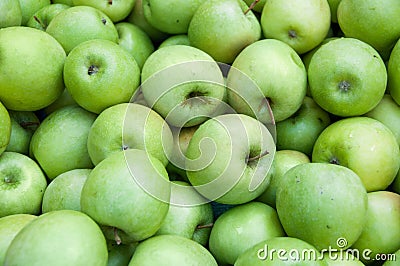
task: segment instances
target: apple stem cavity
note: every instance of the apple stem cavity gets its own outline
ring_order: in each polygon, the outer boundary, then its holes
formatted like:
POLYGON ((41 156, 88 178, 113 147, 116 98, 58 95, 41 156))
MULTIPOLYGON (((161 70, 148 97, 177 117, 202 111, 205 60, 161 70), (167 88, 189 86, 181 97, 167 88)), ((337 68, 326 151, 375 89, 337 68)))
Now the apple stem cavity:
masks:
POLYGON ((256 0, 252 2, 248 8, 244 13, 246 15, 249 11, 253 10, 253 9, 255 6, 260 0, 256 0))
POLYGON ((104 18, 101 19, 101 20, 104 25, 106 25, 107 20, 104 18))
POLYGON ((297 38, 297 35, 296 31, 292 30, 289 30, 288 32, 288 36, 292 39, 297 38))
POLYGON ((335 157, 333 158, 329 161, 331 164, 340 165, 339 160, 335 157))
POLYGON ((88 75, 90 75, 90 76, 95 74, 98 73, 99 69, 97 66, 91 65, 88 69, 88 75))
POLYGON ((43 24, 41 20, 40 22, 40 20, 37 16, 33 16, 34 20, 40 24, 43 29, 46 29, 46 27, 44 23, 43 24))
POLYGON ((114 239, 117 245, 119 245, 123 242, 122 241, 119 235, 118 234, 118 230, 115 226, 113 229, 114 237, 114 239))
POLYGON ((209 223, 211 224, 199 225, 195 228, 200 229, 212 228, 214 225, 214 223, 209 223))
POLYGON ((111 5, 113 4, 113 0, 108 0, 108 4, 111 5))
POLYGON ((342 82, 339 82, 338 86, 339 90, 346 92, 350 90, 350 88, 351 84, 349 82, 345 81, 340 81, 342 82))
POLYGON ((259 159, 269 154, 269 153, 267 150, 265 151, 264 152, 253 157, 247 159, 247 162, 251 162, 259 159))

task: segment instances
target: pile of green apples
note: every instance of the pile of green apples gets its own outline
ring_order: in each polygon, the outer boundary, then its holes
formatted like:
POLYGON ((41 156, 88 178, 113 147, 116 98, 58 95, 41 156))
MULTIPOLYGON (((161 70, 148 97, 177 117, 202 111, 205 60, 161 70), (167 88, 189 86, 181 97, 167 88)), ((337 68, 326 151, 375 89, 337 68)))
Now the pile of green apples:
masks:
POLYGON ((400 265, 400 0, 39 0, 0 0, 0 265, 80 266, 123 265, 156 266, 225 265, 246 266, 269 265, 400 265))

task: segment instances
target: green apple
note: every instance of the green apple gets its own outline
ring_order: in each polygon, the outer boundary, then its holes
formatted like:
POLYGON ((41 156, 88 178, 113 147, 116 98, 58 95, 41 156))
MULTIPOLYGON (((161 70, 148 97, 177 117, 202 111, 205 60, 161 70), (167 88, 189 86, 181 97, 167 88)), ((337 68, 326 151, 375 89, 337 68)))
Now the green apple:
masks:
POLYGON ((0 210, 0 217, 2 217, 13 214, 25 213, 35 215, 40 213, 42 198, 47 186, 47 181, 42 171, 37 163, 27 156, 19 153, 11 152, 4 152, 0 157, 0 202, 2 202, 2 207, 0 210))
POLYGON ((92 169, 74 169, 63 173, 54 178, 47 187, 45 191, 43 196, 42 207, 42 213, 46 213, 51 211, 62 210, 73 210, 80 211, 81 209, 80 204, 81 192, 84 184, 92 169))
POLYGON ((47 27, 46 32, 55 38, 62 46, 67 54, 75 47, 79 44, 86 41, 94 39, 105 39, 117 43, 118 39, 118 33, 114 24, 108 16, 101 11, 95 8, 87 6, 75 6, 70 8, 69 8, 62 11, 55 17, 51 20, 47 27))
POLYGON ((185 34, 181 34, 179 35, 175 35, 171 36, 166 39, 159 45, 158 49, 162 48, 166 46, 173 45, 186 45, 190 46, 190 42, 188 36, 185 34))
POLYGON ((118 244, 114 242, 116 241, 107 241, 108 255, 108 261, 107 266, 124 266, 128 265, 135 250, 138 243, 128 244, 130 245, 118 244))
POLYGON ((250 202, 245 204, 236 206, 228 210, 220 216, 215 222, 210 235, 209 245, 209 249, 220 265, 233 265, 239 256, 245 251, 260 242, 275 237, 281 237, 286 235, 280 223, 276 210, 266 204, 259 202, 250 202))
POLYGON ((14 238, 20 231, 24 227, 30 222, 36 218, 37 216, 32 215, 28 214, 13 214, 0 218, 0 236, 1 234, 0 243, 0 265, 4 265, 4 260, 6 252, 9 246, 14 238))
POLYGON ((400 37, 400 21, 398 14, 400 11, 400 2, 396 0, 381 0, 377 1, 369 0, 341 0, 337 8, 337 16, 339 25, 346 37, 356 38, 369 44, 381 53, 384 58, 387 58, 392 48, 400 37))
POLYGON ((11 243, 6 253, 5 261, 5 265, 30 265, 34 266, 45 265, 73 265, 78 266, 97 265, 106 266, 108 253, 105 239, 100 229, 96 223, 86 215, 80 212, 71 210, 61 210, 43 214, 26 225, 15 237, 11 243))
POLYGON ((88 153, 87 144, 87 140, 90 129, 96 118, 95 114, 89 112, 78 106, 67 106, 55 111, 44 119, 37 130, 33 134, 30 145, 30 151, 31 157, 37 161, 50 180, 67 171, 79 168, 92 168, 93 165, 88 153))
POLYGON ((314 147, 312 157, 312 162, 321 162, 341 165, 349 168, 357 174, 363 183, 368 192, 373 191, 386 189, 393 181, 400 167, 400 157, 399 146, 395 137, 388 127, 376 120, 368 117, 354 117, 340 120, 328 126, 320 135, 316 141, 314 147))
POLYGON ((306 155, 311 156, 314 144, 319 135, 331 122, 329 114, 315 103, 315 101, 310 97, 305 96, 303 102, 298 111, 290 117, 276 124, 277 140, 277 150, 283 150, 287 149, 292 150, 296 150, 306 154, 306 155))
POLYGON ((162 266, 178 265, 193 266, 218 266, 214 258, 206 248, 194 241, 177 235, 158 235, 160 236, 155 236, 148 239, 139 244, 136 249, 128 266, 155 266, 153 265, 162 266))
POLYGON ((364 264, 359 260, 360 254, 355 252, 356 256, 353 255, 353 249, 349 249, 348 251, 339 251, 325 252, 321 255, 323 255, 323 261, 325 261, 327 265, 328 266, 364 266, 364 264))
POLYGON ((44 7, 51 4, 50 0, 19 0, 22 16, 21 26, 25 26, 34 13, 44 7))
POLYGON ((11 118, 10 117, 9 112, 0 101, 0 121, 3 121, 0 125, 0 155, 6 150, 11 138, 12 126, 11 118))
POLYGON ((195 12, 189 25, 188 32, 188 36, 190 44, 210 54, 216 61, 226 63, 232 63, 242 49, 261 38, 261 27, 259 22, 254 14, 251 10, 246 13, 248 7, 245 2, 237 0, 210 0, 205 2, 195 12))
POLYGON ((228 72, 227 83, 228 88, 234 88, 234 90, 228 90, 228 102, 236 111, 250 115, 255 110, 248 110, 247 102, 254 100, 253 106, 260 106, 267 99, 271 107, 275 121, 281 121, 293 115, 300 107, 306 93, 307 83, 307 74, 301 59, 293 49, 282 41, 271 39, 264 39, 256 42, 248 46, 237 56, 232 65, 233 68, 228 72), (247 97, 243 97, 244 94, 243 90, 248 90, 248 78, 244 78, 244 76, 249 78, 257 84, 262 94, 247 97))
POLYGON ((170 206, 167 214, 161 226, 155 235, 179 235, 186 238, 191 239, 205 246, 206 246, 208 242, 212 224, 214 220, 212 207, 210 203, 205 203, 197 205, 190 204, 195 201, 200 202, 205 199, 198 199, 201 195, 192 187, 187 182, 179 181, 173 181, 171 184, 171 191, 170 206))
POLYGON ((81 195, 81 210, 87 214, 99 224, 103 226, 103 230, 113 231, 112 238, 105 234, 108 239, 114 238, 117 243, 130 243, 140 241, 150 237, 156 233, 160 227, 168 211, 170 195, 170 184, 168 179, 168 175, 163 165, 159 160, 142 150, 131 149, 112 154, 94 167, 83 187, 81 195))
POLYGON ((390 186, 390 190, 398 194, 400 194, 400 169, 398 173, 397 173, 396 177, 390 186))
POLYGON ((328 0, 329 8, 330 6, 331 17, 331 21, 334 23, 338 23, 337 13, 338 5, 340 4, 341 0, 328 0))
POLYGON ((134 58, 125 50, 119 45, 108 40, 99 39, 95 39, 80 44, 69 54, 65 61, 64 70, 64 81, 67 89, 75 101, 82 107, 91 112, 99 114, 102 111, 111 106, 121 103, 129 102, 140 83, 140 69, 134 58))
POLYGON ((322 163, 307 163, 297 165, 286 172, 282 178, 280 185, 277 189, 276 194, 276 206, 279 218, 284 229, 288 236, 301 239, 313 245, 319 250, 331 248, 336 249, 344 249, 352 245, 359 237, 364 227, 367 210, 367 193, 359 177, 351 170, 345 167, 337 165, 322 163))
POLYGON ((142 68, 144 63, 151 53, 153 53, 155 48, 149 36, 139 27, 131 23, 127 22, 122 22, 115 24, 115 26, 119 35, 119 39, 118 44, 123 48, 129 52, 135 59, 139 67, 142 68))
POLYGON ((394 253, 391 255, 391 259, 389 259, 383 263, 383 266, 397 266, 400 259, 399 260, 400 256, 400 249, 398 250, 394 253))
POLYGON ((55 101, 59 96, 64 88, 63 77, 62 72, 66 55, 62 47, 55 39, 45 32, 35 29, 27 27, 11 27, 0 29, 0 51, 1 55, 0 74, 0 101, 5 105, 7 109, 22 111, 35 111, 45 107, 55 101))
POLYGON ((321 255, 314 246, 300 239, 291 237, 274 237, 260 242, 252 247, 246 250, 239 256, 234 265, 237 266, 246 266, 250 265, 255 266, 270 266, 293 265, 322 266, 326 265, 324 262, 318 259, 321 255))
MULTIPOLYGON (((368 208, 366 220, 366 224, 358 240, 353 244, 351 248, 358 249, 361 253, 368 248, 372 252, 367 255, 372 259, 376 258, 376 254, 388 254, 393 253, 400 248, 400 196, 399 194, 387 191, 368 192, 368 208)), ((361 257, 361 261, 368 258, 361 257)))
POLYGON ((22 21, 22 15, 21 8, 19 0, 4 0, 0 2, 0 28, 3 28, 13 26, 20 26, 22 21))
POLYGON ((62 93, 58 98, 56 98, 58 99, 48 106, 44 108, 44 112, 47 116, 56 110, 66 106, 74 105, 78 105, 75 100, 74 100, 70 94, 67 89, 64 89, 62 93))
POLYGON ((143 67, 141 75, 142 81, 141 88, 145 99, 149 106, 161 115, 170 125, 178 127, 189 127, 202 123, 210 117, 219 114, 219 107, 223 104, 223 100, 225 93, 225 89, 223 76, 218 64, 206 53, 194 47, 183 45, 174 45, 159 49, 152 53, 146 61, 143 67))
POLYGON ((310 161, 309 157, 303 153, 295 150, 278 150, 275 154, 271 168, 268 174, 270 177, 270 184, 265 190, 256 200, 264 203, 269 205, 274 208, 276 208, 276 192, 279 186, 284 174, 290 169, 297 165, 304 163, 309 163, 310 161))
POLYGON ((169 156, 171 156, 173 144, 173 137, 170 129, 168 125, 161 116, 151 109, 145 106, 133 103, 122 103, 110 107, 105 110, 97 117, 90 130, 88 135, 87 146, 90 158, 95 165, 99 164, 104 159, 114 153, 122 150, 133 149, 139 149, 144 150, 162 162, 163 165, 167 165, 169 156))
POLYGON ((30 18, 27 23, 27 26, 30 27, 39 29, 45 31, 48 25, 54 17, 62 11, 70 7, 70 6, 62 4, 50 4, 52 5, 47 5, 44 7, 35 12, 30 18))
POLYGON ((50 1, 54 4, 64 4, 69 6, 73 6, 73 0, 52 0, 50 1))
POLYGON ((266 2, 266 0, 256 0, 258 1, 250 0, 244 0, 244 1, 249 7, 250 8, 254 11, 258 13, 261 13, 266 2), (254 5, 252 8, 251 5, 254 5))
POLYGON ((275 152, 275 146, 273 138, 265 125, 253 118, 249 116, 241 114, 225 114, 213 118, 203 123, 199 127, 194 133, 189 143, 186 153, 186 165, 187 175, 190 182, 201 195, 210 200, 225 204, 240 204, 248 202, 259 196, 266 188, 269 184, 270 180, 267 175, 273 160, 275 152))
POLYGON ((9 111, 11 121, 11 127, 12 125, 10 141, 5 151, 9 151, 21 153, 27 155, 29 154, 29 148, 31 139, 33 134, 36 130, 39 127, 40 123, 39 119, 34 112, 28 111, 9 111))
POLYGON ((313 55, 308 68, 308 78, 311 95, 318 105, 330 113, 339 116, 345 117, 362 115, 373 109, 380 101, 385 93, 387 82, 387 74, 385 65, 382 59, 375 49, 369 45, 357 39, 349 38, 339 38, 328 42, 320 47, 313 55))
POLYGON ((326 37, 331 25, 331 17, 330 8, 327 0, 289 0, 291 1, 268 0, 265 4, 261 16, 261 26, 265 38, 272 38, 280 40, 286 43, 294 49, 297 53, 302 54, 311 50, 321 43, 326 37))
POLYGON ((146 19, 152 26, 161 31, 166 33, 173 34, 183 34, 187 33, 189 25, 194 14, 201 4, 202 5, 205 1, 203 0, 194 0, 190 1, 180 0, 143 0, 143 13, 146 19))
POLYGON ((397 42, 393 49, 392 50, 389 59, 387 68, 388 74, 388 90, 394 101, 399 105, 400 105, 400 80, 398 76, 399 76, 400 70, 400 42, 397 42))
POLYGON ((126 18, 131 12, 135 4, 135 0, 101 0, 103 1, 95 0, 72 0, 73 6, 90 6, 95 8, 105 13, 114 23, 122 20, 126 18))

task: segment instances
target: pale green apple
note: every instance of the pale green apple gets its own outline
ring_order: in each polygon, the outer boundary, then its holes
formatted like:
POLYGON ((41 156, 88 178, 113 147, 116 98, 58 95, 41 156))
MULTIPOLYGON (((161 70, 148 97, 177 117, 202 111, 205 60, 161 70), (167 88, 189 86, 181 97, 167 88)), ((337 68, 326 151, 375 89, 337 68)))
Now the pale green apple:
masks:
POLYGON ((175 35, 171 36, 166 39, 159 45, 158 49, 162 48, 166 46, 173 45, 186 45, 190 46, 190 42, 188 36, 185 34, 181 34, 179 35, 175 35))
POLYGON ((353 251, 351 247, 348 251, 339 251, 325 252, 321 255, 323 255, 323 261, 325 261, 327 266, 364 266, 364 264, 358 259, 361 257, 359 253, 354 253, 355 255, 352 254, 353 251))
POLYGON ((81 192, 84 184, 92 169, 74 169, 63 173, 54 178, 47 187, 45 191, 43 196, 42 207, 42 213, 59 210, 73 210, 80 211, 81 209, 80 204, 81 192))
POLYGON ((12 124, 10 116, 8 111, 0 101, 0 121, 2 121, 0 124, 0 155, 4 152, 9 144, 11 138, 12 124))
POLYGON ((170 184, 168 179, 168 175, 163 165, 159 160, 142 150, 134 149, 130 149, 112 154, 94 167, 83 187, 81 195, 81 210, 92 218, 103 227, 103 231, 112 231, 112 237, 106 232, 106 237, 111 240, 114 239, 118 243, 122 242, 126 244, 143 240, 150 237, 156 233, 160 227, 168 211, 170 195, 170 184))
POLYGON ((400 155, 399 146, 395 137, 388 127, 376 120, 368 117, 354 117, 340 120, 328 126, 320 135, 315 143, 312 156, 312 161, 336 164, 350 168, 358 175, 368 192, 373 191, 386 189, 393 181, 400 167, 400 155))
POLYGON ((183 45, 174 45, 158 49, 153 53, 149 57, 144 64, 141 75, 142 82, 141 87, 144 98, 151 108, 158 112, 170 125, 178 127, 189 127, 202 123, 210 117, 219 114, 225 93, 225 89, 223 75, 217 63, 206 53, 194 47, 183 45))
POLYGON ((13 214, 23 213, 36 215, 40 213, 42 198, 47 186, 47 182, 45 176, 37 163, 27 156, 19 153, 11 152, 4 152, 0 157, 0 202, 2 202, 2 206, 0 210, 0 217, 2 217, 13 214))
POLYGON ((52 0, 50 1, 54 4, 64 4, 69 6, 73 6, 73 0, 52 0))
POLYGON ((22 21, 22 15, 21 8, 19 0, 4 0, 0 2, 0 28, 3 28, 13 26, 20 26, 22 21))
POLYGON ((192 187, 187 182, 177 181, 173 181, 171 184, 171 191, 170 206, 167 214, 161 226, 155 235, 179 235, 186 238, 194 240, 204 246, 208 244, 211 228, 214 220, 213 216, 213 212, 211 204, 206 202, 198 205, 192 205, 192 202, 200 202, 205 200, 203 199, 198 199, 201 195, 192 187))
POLYGON ((245 251, 260 242, 272 238, 286 236, 279 219, 276 210, 266 204, 259 202, 250 202, 245 204, 236 206, 228 210, 220 216, 215 222, 211 232, 209 243, 209 249, 220 265, 233 265, 239 256, 245 251))
POLYGON ((308 69, 308 78, 311 95, 315 102, 325 110, 335 115, 345 117, 362 115, 373 109, 380 101, 385 93, 387 82, 387 73, 385 65, 382 59, 375 49, 369 45, 357 39, 351 38, 339 38, 328 42, 320 47, 314 54, 311 59, 308 69))
POLYGON ((253 3, 254 7, 252 7, 252 10, 256 12, 261 13, 266 2, 266 0, 257 0, 259 1, 251 0, 244 0, 244 1, 249 7, 250 8, 253 3))
POLYGON ((364 227, 367 210, 367 193, 359 177, 351 170, 345 167, 337 165, 322 163, 307 163, 297 165, 286 172, 282 178, 276 193, 276 206, 279 218, 284 229, 288 236, 301 239, 313 245, 319 250, 331 248, 336 249, 344 249, 351 246, 359 237, 364 227), (338 239, 344 238, 346 243, 344 245, 338 239))
POLYGON ((0 51, 1 55, 0 74, 0 101, 5 105, 7 109, 22 111, 35 111, 45 107, 55 101, 59 96, 64 88, 63 77, 62 72, 66 55, 60 44, 50 35, 42 31, 27 27, 17 27, 11 27, 0 29, 0 51))
POLYGON ((103 12, 115 23, 121 21, 127 17, 131 12, 135 4, 135 0, 79 0, 72 0, 73 6, 90 6, 95 8, 103 12))
POLYGON ((145 106, 133 103, 121 103, 108 108, 101 113, 96 119, 89 132, 87 142, 88 151, 92 162, 96 165, 107 157, 116 152, 129 149, 139 149, 144 150, 162 162, 163 165, 167 165, 169 156, 171 156, 173 144, 173 137, 169 126, 160 115, 151 109, 145 106))
POLYGON ((55 38, 62 46, 67 54, 75 47, 79 44, 86 41, 94 39, 105 39, 117 43, 118 39, 118 33, 112 20, 105 14, 101 11, 95 8, 87 6, 75 6, 64 10, 51 20, 47 27, 46 32, 55 38))
POLYGON ((52 5, 47 5, 44 7, 35 12, 30 18, 27 23, 27 26, 30 27, 39 29, 45 31, 47 27, 53 18, 62 11, 70 7, 70 6, 62 4, 50 4, 52 5))
POLYGON ((0 243, 0 265, 4 265, 4 260, 6 252, 9 246, 14 238, 20 231, 24 227, 30 222, 36 218, 37 216, 32 215, 28 214, 13 214, 0 218, 0 236, 1 234, 0 243))
POLYGON ((178 265, 193 266, 218 266, 214 258, 206 248, 194 241, 177 235, 158 235, 150 238, 140 243, 137 247, 128 266, 155 266, 153 265, 162 266, 178 265))
POLYGON ((78 105, 75 100, 74 100, 70 94, 67 89, 64 89, 62 93, 58 98, 56 98, 58 99, 48 106, 44 108, 44 112, 47 116, 56 110, 66 106, 74 105, 78 105))
POLYGON ((100 229, 96 223, 86 215, 80 212, 71 210, 61 210, 43 214, 26 225, 15 237, 11 243, 6 253, 5 261, 5 265, 30 265, 34 266, 45 265, 67 265, 84 266, 91 265, 106 266, 108 253, 105 239, 100 229))
POLYGON ((400 41, 399 43, 398 41, 392 50, 389 59, 387 68, 388 74, 388 90, 394 101, 399 105, 400 105, 400 77, 399 79, 400 71, 400 41))
POLYGON ((299 151, 309 156, 311 156, 314 144, 319 135, 331 122, 329 114, 315 103, 315 101, 310 97, 305 96, 303 102, 298 111, 288 118, 276 124, 277 140, 277 149, 282 150, 286 149, 299 151))
POLYGON ((381 53, 384 58, 388 58, 389 55, 392 48, 400 37, 400 19, 398 15, 400 11, 400 2, 396 0, 341 0, 337 8, 337 17, 340 28, 344 33, 346 37, 356 38, 369 44, 381 53))
POLYGON ((307 82, 307 74, 303 63, 297 53, 288 45, 281 41, 272 39, 264 39, 256 42, 248 46, 237 56, 232 65, 233 68, 229 71, 227 79, 227 86, 232 89, 228 90, 228 103, 238 112, 250 115, 255 112, 259 112, 259 108, 267 98, 273 112, 274 120, 277 122, 284 120, 294 114, 300 107, 306 94, 307 82), (249 78, 258 85, 259 89, 262 93, 258 95, 248 95, 243 91, 248 90, 249 84, 249 78), (253 103, 250 101, 255 101, 250 108, 247 102, 253 103))
MULTIPOLYGON (((387 191, 368 192, 368 208, 366 220, 366 224, 358 240, 353 244, 351 248, 358 249, 361 253, 368 248, 372 252, 367 255, 372 259, 375 259, 377 254, 390 254, 400 249, 400 196, 399 194, 387 191)), ((360 257, 362 261, 368 262, 368 258, 360 257)))
POLYGON ((329 8, 330 6, 331 17, 331 21, 334 23, 338 23, 337 13, 338 5, 340 4, 341 0, 328 0, 329 8))
POLYGON ((400 259, 400 249, 395 252, 396 253, 391 254, 391 259, 389 259, 383 263, 383 266, 397 266, 400 259))
POLYGON ((135 59, 139 67, 142 68, 144 63, 151 53, 153 53, 155 48, 149 36, 139 27, 131 23, 127 22, 120 22, 115 25, 119 35, 119 39, 118 44, 123 48, 129 52, 135 59))
POLYGON ((25 26, 33 14, 37 11, 46 6, 51 4, 51 1, 49 0, 19 0, 22 16, 21 26, 25 26))
POLYGON ((331 17, 330 8, 327 0, 288 0, 284 1, 274 0, 268 0, 265 4, 261 16, 261 26, 265 38, 272 38, 280 40, 286 43, 294 49, 297 53, 302 54, 311 50, 321 43, 326 37, 331 25, 331 17))
POLYGON ((124 266, 128 265, 135 250, 138 243, 129 244, 129 245, 115 243, 115 241, 107 241, 108 255, 108 259, 107 266, 124 266))
POLYGON ((43 120, 39 127, 33 134, 30 145, 30 151, 31 157, 37 161, 45 173, 48 179, 52 180, 57 176, 67 171, 79 168, 92 168, 93 165, 88 153, 87 144, 87 140, 90 129, 96 118, 95 114, 89 112, 78 106, 67 106, 53 112, 43 120))
POLYGON ((107 108, 120 103, 125 103, 129 102, 140 83, 140 69, 134 58, 125 50, 117 44, 108 40, 98 39, 94 39, 80 44, 66 57, 64 68, 64 79, 65 85, 74 100, 82 107, 91 112, 98 114, 107 108))
POLYGON ((29 148, 31 139, 33 134, 36 130, 39 127, 40 123, 39 119, 34 112, 28 111, 9 111, 10 116, 11 120, 11 127, 12 125, 10 141, 5 151, 11 151, 21 153, 27 155, 29 154, 29 148))
POLYGON ((200 194, 210 200, 225 204, 240 204, 248 202, 259 196, 266 188, 269 184, 270 180, 267 174, 272 163, 275 152, 275 144, 272 136, 265 125, 253 118, 249 116, 241 114, 225 114, 213 118, 203 123, 199 127, 194 133, 189 143, 186 153, 186 171, 190 182, 200 194))
POLYGON ((266 189, 256 200, 264 203, 269 205, 274 208, 276 208, 276 192, 279 186, 284 174, 290 169, 297 165, 304 163, 310 163, 309 157, 303 153, 295 150, 278 150, 275 154, 271 168, 268 174, 270 177, 270 184, 266 189))
POLYGON ((189 25, 194 14, 201 4, 202 5, 205 1, 203 0, 193 0, 189 1, 183 0, 143 0, 143 13, 148 23, 157 29, 163 32, 171 34, 183 34, 187 33, 189 25))
POLYGON ((188 37, 191 45, 200 49, 211 55, 216 61, 226 63, 232 63, 242 49, 261 38, 261 25, 252 11, 245 13, 248 7, 242 0, 210 0, 205 2, 195 12, 189 25, 188 32, 188 37))

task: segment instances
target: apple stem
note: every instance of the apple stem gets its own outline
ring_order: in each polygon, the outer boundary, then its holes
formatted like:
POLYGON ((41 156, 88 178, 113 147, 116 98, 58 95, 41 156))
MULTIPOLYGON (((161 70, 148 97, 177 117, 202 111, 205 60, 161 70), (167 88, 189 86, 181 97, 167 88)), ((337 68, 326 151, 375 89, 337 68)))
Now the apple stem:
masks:
POLYGON ((113 0, 108 0, 108 4, 111 5, 113 4, 113 0))
POLYGON ((116 242, 117 245, 119 245, 123 242, 122 241, 119 235, 118 234, 118 230, 115 226, 113 229, 114 234, 114 238, 116 242))
POLYGON ((30 126, 39 126, 40 124, 40 122, 21 122, 20 125, 22 127, 25 129, 26 129, 30 126))
POLYGON ((215 223, 209 223, 211 224, 199 225, 198 224, 197 229, 201 229, 212 228, 214 224, 215 223))
POLYGON ((39 23, 42 27, 44 30, 46 27, 40 20, 37 16, 33 16, 34 20, 39 23))
POLYGON ((244 13, 245 15, 255 7, 255 5, 261 0, 256 0, 252 2, 248 8, 244 13))
POLYGON ((257 160, 269 154, 269 153, 267 150, 262 153, 250 158, 248 158, 247 162, 249 162, 257 160))

